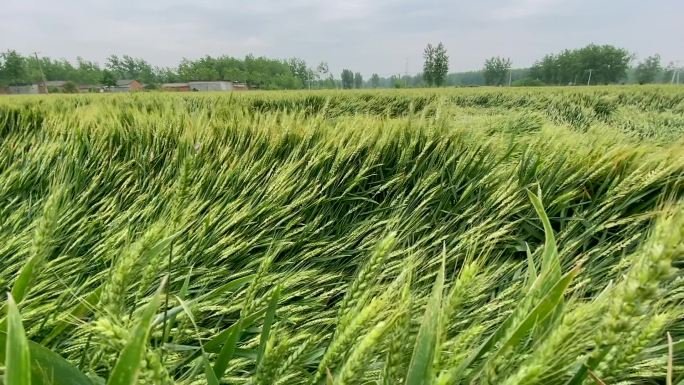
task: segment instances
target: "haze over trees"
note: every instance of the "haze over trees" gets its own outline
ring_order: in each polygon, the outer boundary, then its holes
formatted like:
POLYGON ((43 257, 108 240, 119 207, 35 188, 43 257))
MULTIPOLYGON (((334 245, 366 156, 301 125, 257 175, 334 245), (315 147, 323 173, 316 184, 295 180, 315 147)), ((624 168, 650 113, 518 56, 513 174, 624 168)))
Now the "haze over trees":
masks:
POLYGON ((378 88, 380 84, 380 78, 378 74, 377 73, 373 73, 370 80, 370 84, 372 88, 378 88))
POLYGON ((353 88, 354 84, 354 74, 351 70, 347 69, 344 69, 341 74, 341 80, 342 88, 345 89, 349 89, 353 88))
POLYGON ((316 80, 317 88, 336 88, 337 84, 332 74, 330 73, 328 63, 326 62, 322 62, 317 66, 316 73, 316 80))
POLYGON ((503 58, 498 56, 487 59, 484 64, 484 71, 483 73, 486 85, 505 85, 508 79, 511 66, 511 60, 508 58, 503 58))
POLYGON ((654 82, 661 72, 662 68, 660 62, 660 56, 657 54, 646 58, 640 63, 638 65, 635 70, 636 78, 639 84, 652 83, 654 82))
POLYGON ((354 88, 363 88, 363 78, 361 73, 360 72, 356 72, 354 75, 354 88))

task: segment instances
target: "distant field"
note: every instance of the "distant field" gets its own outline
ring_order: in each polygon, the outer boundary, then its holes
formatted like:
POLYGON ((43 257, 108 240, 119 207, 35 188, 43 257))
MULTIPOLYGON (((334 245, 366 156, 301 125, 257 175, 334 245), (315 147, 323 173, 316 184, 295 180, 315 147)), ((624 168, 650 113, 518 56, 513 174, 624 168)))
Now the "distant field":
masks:
POLYGON ((670 358, 674 385, 684 378, 684 205, 684 88, 663 86, 605 87, 210 93, 154 93, 98 95, 0 97, 0 283, 19 305, 0 301, 8 318, 0 322, 0 361, 4 374, 17 373, 23 359, 31 366, 32 383, 75 384, 125 383, 166 384, 511 384, 665 384, 670 358), (22 344, 19 316, 30 344, 22 344))

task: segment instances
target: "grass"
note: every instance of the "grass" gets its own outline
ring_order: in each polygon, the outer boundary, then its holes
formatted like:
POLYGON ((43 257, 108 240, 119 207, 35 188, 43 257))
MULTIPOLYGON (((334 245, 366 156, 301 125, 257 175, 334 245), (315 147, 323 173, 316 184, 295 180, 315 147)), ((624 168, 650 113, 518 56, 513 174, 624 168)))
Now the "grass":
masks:
POLYGON ((0 281, 16 303, 2 301, 0 336, 3 382, 9 385, 23 361, 29 360, 32 384, 411 384, 644 384, 682 381, 684 370, 684 282, 681 269, 684 264, 684 183, 684 90, 662 86, 324 92, 261 92, 237 94, 159 94, 10 97, 0 99, 0 281))

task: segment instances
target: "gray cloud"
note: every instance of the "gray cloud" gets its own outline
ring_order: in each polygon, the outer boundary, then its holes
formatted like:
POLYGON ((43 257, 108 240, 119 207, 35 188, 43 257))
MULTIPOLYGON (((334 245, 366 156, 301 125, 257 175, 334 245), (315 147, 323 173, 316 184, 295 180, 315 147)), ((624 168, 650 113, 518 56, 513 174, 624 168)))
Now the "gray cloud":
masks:
POLYGON ((632 0, 499 0, 464 1, 424 0, 347 0, 343 1, 283 0, 224 1, 218 0, 129 0, 107 1, 65 0, 5 0, 0 9, 0 50, 16 49, 25 54, 35 51, 51 57, 72 59, 81 56, 103 63, 108 54, 126 54, 147 59, 151 64, 174 66, 184 57, 195 58, 206 54, 243 56, 249 53, 279 58, 302 57, 313 66, 320 61, 327 61, 334 73, 349 68, 368 74, 375 72, 385 75, 404 72, 407 61, 409 73, 420 71, 422 50, 427 42, 444 42, 450 55, 452 71, 478 69, 486 57, 497 55, 509 56, 516 66, 528 66, 545 54, 590 43, 613 44, 626 48, 641 57, 660 52, 665 61, 684 58, 684 24, 680 21, 684 12, 684 3, 680 0, 655 0, 648 2, 632 0))

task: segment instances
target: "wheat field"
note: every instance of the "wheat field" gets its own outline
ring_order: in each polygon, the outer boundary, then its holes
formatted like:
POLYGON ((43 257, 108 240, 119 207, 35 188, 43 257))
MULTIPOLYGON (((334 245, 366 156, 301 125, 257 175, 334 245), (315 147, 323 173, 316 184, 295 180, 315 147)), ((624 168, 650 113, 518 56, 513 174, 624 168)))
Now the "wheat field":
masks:
POLYGON ((460 384, 684 384, 684 182, 684 89, 672 86, 287 92, 89 95, 0 98, 0 285, 4 288, 0 326, 0 371, 4 385, 187 384, 374 384, 437 385, 460 384))

